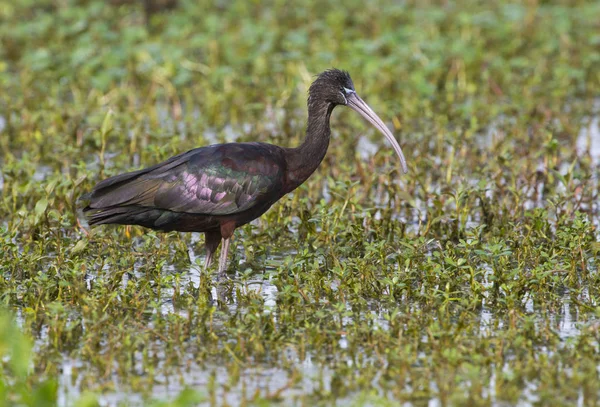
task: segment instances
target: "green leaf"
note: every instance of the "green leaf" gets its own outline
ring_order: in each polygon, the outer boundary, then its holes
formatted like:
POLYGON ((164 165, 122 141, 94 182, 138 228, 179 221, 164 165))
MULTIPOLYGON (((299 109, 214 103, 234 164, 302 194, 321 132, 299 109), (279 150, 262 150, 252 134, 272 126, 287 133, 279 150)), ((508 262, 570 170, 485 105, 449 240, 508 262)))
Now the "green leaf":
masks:
POLYGON ((71 252, 73 254, 77 254, 81 252, 86 248, 88 243, 87 239, 80 239, 72 249, 71 252))
POLYGON ((45 196, 37 202, 34 211, 34 213, 37 219, 40 219, 45 212, 48 206, 48 200, 45 196))
POLYGON ((98 397, 94 394, 90 392, 84 392, 75 404, 78 407, 96 407, 100 405, 98 401, 98 397))
POLYGON ((28 372, 32 347, 30 341, 19 329, 14 323, 11 317, 2 310, 0 310, 0 360, 7 357, 12 370, 18 378, 23 379, 26 377, 28 372))
POLYGON ((109 109, 106 114, 103 120, 103 122, 101 126, 101 132, 102 136, 104 136, 108 134, 112 131, 113 127, 113 123, 112 116, 113 114, 111 109, 109 109))

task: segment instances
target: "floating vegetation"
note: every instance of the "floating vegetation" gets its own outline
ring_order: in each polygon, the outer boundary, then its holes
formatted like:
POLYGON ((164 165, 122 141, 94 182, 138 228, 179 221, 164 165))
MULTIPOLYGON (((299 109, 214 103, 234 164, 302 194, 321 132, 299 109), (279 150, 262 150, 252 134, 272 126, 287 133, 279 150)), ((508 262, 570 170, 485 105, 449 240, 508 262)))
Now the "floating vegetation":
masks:
POLYGON ((437 403, 441 405, 595 405, 600 397, 600 276, 597 271, 600 155, 600 3, 590 1, 527 2, 522 4, 484 3, 467 0, 452 2, 335 2, 205 3, 180 0, 162 9, 127 1, 0 1, 0 323, 0 398, 8 405, 385 405, 437 403), (388 120, 408 159, 409 174, 401 174, 397 159, 372 128, 341 108, 333 112, 330 150, 315 175, 255 222, 237 230, 230 251, 229 282, 217 292, 214 271, 203 274, 203 239, 199 234, 159 233, 136 227, 105 226, 88 230, 78 224, 78 198, 102 178, 156 163, 191 148, 224 141, 260 141, 295 147, 305 137, 306 91, 315 74, 333 66, 348 70, 374 110, 388 120))

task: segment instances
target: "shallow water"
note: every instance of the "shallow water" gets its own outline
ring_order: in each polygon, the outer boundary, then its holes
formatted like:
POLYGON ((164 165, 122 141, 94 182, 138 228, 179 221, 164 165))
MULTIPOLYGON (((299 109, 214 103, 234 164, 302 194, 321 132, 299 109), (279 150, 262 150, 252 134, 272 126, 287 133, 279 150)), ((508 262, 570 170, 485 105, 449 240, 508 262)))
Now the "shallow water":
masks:
MULTIPOLYGON (((179 363, 176 374, 158 374, 151 395, 159 399, 172 399, 187 387, 204 390, 215 384, 216 392, 210 396, 225 404, 238 405, 255 393, 269 399, 274 393, 286 405, 297 403, 314 393, 331 392, 336 369, 321 361, 314 363, 313 359, 319 356, 308 350, 301 359, 294 348, 290 347, 285 358, 286 368, 280 368, 281 362, 244 366, 238 374, 242 378, 232 386, 228 368, 210 362, 200 365, 192 353, 179 363)), ((561 340, 563 349, 572 346, 570 340, 578 338, 584 329, 594 328, 595 324, 572 299, 572 294, 566 287, 562 293, 558 310, 552 315, 536 306, 531 297, 522 304, 523 313, 533 318, 538 329, 544 324, 551 324, 553 333, 561 340)), ((284 265, 284 259, 298 256, 298 251, 271 252, 267 257, 263 273, 252 273, 250 277, 241 275, 246 259, 240 255, 244 247, 231 248, 238 252, 240 269, 230 277, 243 296, 253 293, 263 300, 264 314, 272 315, 278 321, 278 301, 282 294, 273 278, 273 273, 284 265)), ((192 233, 187 248, 189 266, 167 262, 162 268, 162 275, 179 275, 179 295, 184 296, 189 288, 200 289, 204 256, 201 233, 192 233)), ((387 332, 391 329, 386 315, 393 311, 370 299, 370 311, 363 311, 356 321, 352 316, 342 315, 334 318, 341 328, 335 340, 345 359, 336 361, 354 367, 352 358, 343 352, 351 352, 346 329, 368 320, 372 329, 387 332)), ((81 395, 82 375, 78 373, 92 368, 88 363, 64 353, 59 376, 58 406, 68 406, 81 395)), ((488 291, 479 311, 470 315, 481 337, 493 337, 496 331, 509 329, 503 311, 497 311, 488 291)), ((594 117, 579 131, 576 148, 579 155, 588 155, 596 167, 600 166, 600 117, 594 117)), ((431 201, 417 197, 413 201, 411 209, 396 212, 390 217, 405 224, 405 234, 419 236, 426 221, 431 201)), ((144 394, 131 391, 118 375, 114 374, 111 381, 116 388, 99 395, 100 405, 112 406, 123 403, 130 405, 145 405, 144 394)), ((175 288, 161 288, 160 305, 154 312, 166 317, 173 315, 188 319, 192 310, 176 306, 173 302, 175 288)), ((252 125, 246 124, 241 126, 227 125, 219 131, 210 128, 202 134, 209 143, 218 142, 221 137, 233 141, 252 131, 252 125)), ((494 145, 506 135, 499 129, 508 119, 501 117, 475 138, 480 147, 494 145)), ((224 298, 213 283, 210 302, 216 307, 225 307, 229 313, 243 312, 235 289, 226 296, 225 305, 218 302, 224 298)), ((355 152, 366 163, 379 152, 381 145, 371 140, 370 133, 359 136, 355 152)), ((361 213, 362 219, 370 216, 380 222, 390 200, 389 191, 377 190, 372 200, 378 210, 369 209, 361 213)), ((158 115, 164 131, 187 134, 186 122, 172 120, 167 111, 158 108, 158 115)), ((537 395, 539 382, 527 381, 518 405, 530 405, 540 400, 537 395)), ((147 278, 138 261, 131 271, 122 274, 121 288, 125 289, 130 280, 139 281, 147 278)), ((543 197, 544 183, 536 185, 537 199, 529 199, 522 205, 527 210, 546 207, 546 201, 543 197)), ((39 165, 33 174, 32 180, 42 184, 55 171, 50 165, 39 165)), ((467 214, 464 223, 464 232, 472 231, 483 225, 479 212, 467 214)), ((494 276, 490 265, 483 264, 478 267, 483 272, 482 287, 491 291, 494 276)), ((272 119, 266 129, 277 133, 277 125, 284 113, 280 108, 264 114, 272 119)), ((495 371, 483 394, 492 398, 493 405, 504 405, 496 400, 496 375, 495 371)), ((35 344, 37 351, 48 344, 48 326, 40 327, 35 344)), ((324 181, 320 193, 325 203, 333 202, 332 184, 324 181)), ((158 356, 157 371, 173 372, 173 368, 164 366, 167 362, 166 347, 158 356)), ((592 203, 590 208, 596 232, 600 237, 600 219, 597 203, 592 203)), ((431 194, 443 195, 445 181, 441 179, 429 185, 431 194)), ((428 257, 436 250, 443 250, 442 241, 430 239, 426 252, 428 257)), ((373 379, 372 390, 381 397, 387 397, 388 390, 373 379)), ((88 290, 92 290, 98 273, 88 270, 85 279, 88 290)), ((332 277, 329 286, 334 296, 340 294, 341 280, 332 277)), ((107 151, 104 157, 105 167, 110 168, 119 153, 107 151)), ((301 219, 296 215, 288 229, 297 235, 301 219)), ((144 376, 140 353, 135 354, 137 375, 144 376)), ((216 314, 215 324, 228 324, 228 314, 216 314)), ((462 177, 465 185, 476 187, 481 179, 462 177)), ((354 399, 352 393, 337 400, 336 405, 344 405, 354 399)), ((430 406, 444 405, 439 398, 433 397, 426 402, 430 406)), ((538 347, 536 351, 550 356, 556 351, 538 347)), ((403 189, 407 182, 402 178, 392 182, 403 189)), ((17 308, 17 322, 23 324, 22 309, 17 308)), ((526 196, 531 196, 528 185, 523 185, 521 192, 526 196)), ((385 373, 386 362, 378 368, 378 378, 385 373)), ((101 272, 108 275, 113 266, 105 264, 101 272)), ((432 157, 436 165, 443 165, 441 157, 432 157)), ((352 307, 346 303, 344 310, 347 314, 352 314, 352 307)), ((0 172, 0 192, 4 187, 4 177, 0 172)), ((138 167, 140 156, 135 155, 132 163, 138 167)), ((100 164, 97 159, 88 166, 95 169, 100 164)), ((492 190, 486 190, 485 197, 493 199, 492 190)), ((429 356, 424 353, 420 353, 420 364, 429 356)), ((585 289, 579 298, 589 300, 585 289)), ((509 372, 511 367, 508 363, 501 370, 509 372)), ((566 172, 568 165, 562 164, 560 172, 566 172)), ((437 391, 437 382, 433 381, 429 385, 437 391)), ((444 286, 434 286, 435 290, 444 291, 444 286)), ((0 132, 5 124, 0 116, 0 132)), ((411 312, 419 312, 419 307, 413 306, 411 312)), ((540 160, 539 171, 546 171, 540 160)), ((598 186, 598 179, 593 179, 592 185, 598 186)), ((431 340, 423 335, 423 344, 431 340)), ((581 396, 576 404, 584 405, 581 396)), ((213 405, 209 400, 200 405, 213 405)), ((157 343, 158 349, 167 345, 157 343)), ((413 391, 408 384, 405 391, 413 391)), ((79 318, 73 313, 69 318, 79 318)), ((448 209, 454 209, 451 201, 448 209)))
MULTIPOLYGON (((209 382, 216 383, 217 392, 211 396, 224 403, 235 405, 240 403, 251 394, 260 394, 266 397, 276 392, 285 405, 292 405, 313 392, 331 392, 333 370, 323 363, 313 364, 310 351, 301 360, 290 347, 285 369, 267 365, 261 366, 246 366, 239 372, 242 379, 233 386, 229 385, 230 378, 227 368, 210 363, 200 366, 192 355, 181 363, 181 371, 173 377, 158 375, 152 393, 158 399, 173 399, 186 387, 206 389, 209 382), (290 370, 300 374, 301 380, 290 376, 290 370)), ((250 279, 241 279, 239 273, 232 276, 235 286, 240 286, 243 293, 253 291, 263 299, 265 313, 273 313, 277 319, 277 301, 280 293, 270 273, 282 265, 283 259, 298 255, 296 251, 272 253, 268 256, 264 274, 253 274, 250 279)), ((204 258, 201 234, 193 233, 188 246, 189 268, 180 269, 174 264, 164 264, 163 274, 178 274, 180 278, 180 295, 184 294, 190 284, 195 290, 199 288, 204 258)), ((88 368, 85 362, 65 354, 59 378, 59 406, 68 406, 81 395, 81 379, 77 372, 88 368)), ((572 311, 571 294, 566 288, 562 296, 560 310, 553 315, 550 322, 556 335, 568 346, 569 339, 578 337, 582 329, 579 308, 572 311)), ((600 165, 600 137, 599 120, 595 117, 588 127, 580 132, 577 147, 581 154, 589 153, 596 165, 600 165)), ((130 405, 144 405, 144 396, 128 390, 126 384, 120 389, 120 379, 115 374, 113 381, 116 387, 113 391, 103 393, 99 399, 101 405, 111 406, 123 403, 130 405)), ((479 333, 484 336, 491 336, 495 330, 506 329, 504 316, 484 301, 483 306, 478 314, 473 314, 472 318, 479 321, 479 333)), ((162 289, 160 311, 163 315, 176 314, 184 318, 188 318, 188 310, 176 308, 173 303, 173 288, 162 289)), ((373 303, 377 311, 362 316, 374 321, 373 328, 386 331, 390 328, 384 316, 390 310, 373 303)), ((537 384, 529 381, 518 405, 531 405, 537 401, 537 384)), ((364 136, 360 138, 358 149, 363 159, 367 159, 377 152, 377 146, 364 136)), ((534 316, 538 324, 548 323, 546 313, 540 313, 530 298, 523 306, 525 313, 534 316)), ((425 217, 417 215, 413 220, 407 223, 407 233, 418 234, 425 217)), ((145 275, 135 267, 130 273, 123 273, 122 287, 127 285, 130 278, 145 279, 145 275)), ((47 166, 40 166, 34 175, 34 180, 41 182, 53 170, 47 166)), ((465 225, 466 230, 472 230, 481 224, 480 219, 470 216, 465 225)), ((235 290, 225 306, 233 313, 238 308, 235 290)), ((491 287, 492 269, 485 265, 486 275, 481 284, 487 288, 491 287)), ((41 347, 47 340, 47 328, 42 327, 35 347, 41 347)), ((351 326, 356 322, 352 317, 344 316, 338 321, 343 328, 351 326)), ((348 348, 347 334, 339 333, 338 346, 343 350, 348 348)), ((495 374, 488 384, 487 395, 495 399, 495 374)), ((427 202, 417 201, 416 213, 427 213, 427 202)), ((372 389, 382 397, 387 393, 375 381, 372 389)), ((324 200, 329 201, 331 196, 326 182, 322 193, 324 200)), ((88 273, 85 277, 90 290, 94 281, 94 273, 88 273)), ((531 201, 527 203, 527 208, 543 206, 544 201, 531 201)), ((217 298, 221 297, 213 285, 212 290, 212 300, 217 306, 217 298)), ((443 404, 438 398, 428 400, 429 407, 443 404)), ((336 401, 340 405, 353 400, 351 395, 336 401)), ((339 282, 333 281, 330 287, 335 293, 338 289, 339 282)), ((379 197, 378 204, 382 206, 388 197, 379 197)), ((437 248, 439 243, 431 242, 431 248, 437 248)), ((380 213, 376 211, 374 218, 380 220, 380 213)), ((3 186, 3 179, 0 174, 0 191, 3 186)), ((583 405, 583 398, 579 398, 577 405, 583 405)), ((228 323, 226 318, 215 323, 228 323)), ((246 263, 242 256, 238 264, 246 263)), ((209 400, 200 405, 212 405, 209 400)), ((108 271, 110 266, 104 265, 104 271, 108 271)), ((159 358, 159 369, 164 360, 159 358)), ((436 382, 431 382, 432 389, 436 387, 436 382)), ((598 215, 593 219, 598 225, 598 215)), ((540 347, 539 352, 546 351, 540 347)), ((350 358, 347 363, 352 366, 350 358)))
POLYGON ((0 311, 0 325, 7 323, 16 338, 35 341, 32 354, 20 358, 30 369, 26 376, 14 374, 12 340, 0 334, 0 377, 16 395, 14 405, 32 398, 40 405, 55 394, 36 391, 58 377, 58 405, 74 405, 85 390, 102 405, 151 405, 155 398, 173 400, 188 386, 207 396, 201 405, 296 405, 300 406, 593 405, 600 404, 600 279, 596 263, 600 253, 600 82, 597 74, 599 5, 592 1, 529 2, 488 4, 472 0, 425 4, 418 2, 301 2, 202 4, 180 0, 177 8, 148 16, 137 1, 89 1, 42 5, 19 1, 0 9, 2 45, 0 68, 0 151, 0 194, 0 303, 17 317, 17 327, 0 311), (410 173, 403 175, 386 139, 348 108, 336 108, 331 118, 332 134, 326 158, 311 179, 250 225, 236 231, 228 281, 216 287, 215 268, 204 274, 203 237, 197 234, 158 233, 136 227, 104 226, 85 231, 76 221, 77 198, 103 177, 161 162, 175 154, 208 144, 243 140, 297 147, 306 129, 307 91, 317 73, 334 64, 351 72, 358 92, 394 133, 407 157, 410 173))
MULTIPOLYGON (((287 359, 288 367, 284 369, 266 365, 262 366, 244 367, 240 373, 242 379, 234 386, 228 385, 230 379, 227 368, 209 364, 199 366, 192 356, 181 365, 186 366, 177 379, 159 376, 153 391, 154 396, 164 399, 173 398, 186 387, 206 389, 210 381, 218 383, 216 399, 232 405, 240 404, 249 394, 260 394, 266 397, 276 392, 285 405, 292 405, 313 392, 330 392, 333 370, 322 364, 313 364, 310 351, 301 361, 291 347, 287 359), (291 383, 290 369, 301 374, 301 380, 291 383)), ((548 314, 536 308, 531 297, 523 305, 523 313, 534 317, 536 325, 549 323, 565 348, 571 345, 570 340, 579 336, 583 328, 590 327, 588 319, 580 320, 580 308, 572 303, 572 293, 564 288, 560 302, 560 309, 548 318, 548 314)), ((280 267, 284 258, 297 255, 295 251, 269 254, 265 274, 253 274, 251 278, 240 280, 239 273, 232 276, 235 285, 241 287, 242 292, 252 291, 260 295, 264 303, 264 312, 277 314, 277 301, 280 293, 270 273, 280 267)), ((164 274, 180 274, 180 294, 183 295, 189 283, 195 288, 199 288, 204 258, 200 234, 194 233, 188 246, 189 268, 180 270, 173 264, 166 264, 163 269, 164 274)), ((67 405, 79 395, 79 386, 72 368, 85 368, 82 362, 65 357, 60 382, 60 396, 59 405, 67 405)), ((595 165, 600 165, 600 131, 598 118, 594 118, 579 134, 577 148, 580 154, 589 154, 595 165)), ((479 321, 479 331, 481 336, 493 336, 495 331, 507 329, 503 313, 494 310, 494 305, 484 300, 481 310, 470 317, 479 321)), ((101 405, 114 405, 125 402, 131 405, 144 405, 142 395, 118 389, 100 396, 101 405)), ((176 309, 173 303, 173 289, 163 289, 160 310, 163 315, 176 314, 187 318, 187 310, 176 309)), ((531 405, 539 401, 537 394, 539 384, 534 381, 527 381, 519 405, 531 405)), ((370 315, 362 315, 374 321, 374 329, 389 330, 389 325, 384 315, 390 311, 375 304, 377 310, 370 315)), ((364 136, 359 139, 358 150, 362 159, 367 159, 377 152, 377 146, 364 136)), ((497 376, 494 372, 483 395, 494 400, 497 376)), ((493 285, 493 270, 484 264, 485 276, 481 284, 488 289, 493 285)), ((419 233, 419 225, 427 219, 417 217, 407 225, 407 233, 419 233)), ((472 230, 481 224, 479 219, 470 216, 465 225, 466 230, 472 230)), ((235 291, 226 305, 231 313, 237 310, 237 301, 235 291)), ((348 349, 346 334, 340 332, 337 344, 341 350, 348 349)), ((338 321, 342 327, 352 326, 356 322, 352 317, 344 316, 338 321)), ((545 206, 542 199, 529 201, 525 204, 528 209, 545 206)), ((416 213, 427 213, 427 202, 419 201, 416 213)), ((374 381, 373 390, 381 396, 385 397, 387 392, 374 381)), ((326 183, 321 194, 326 201, 332 199, 326 183)), ((443 406, 441 399, 433 398, 428 401, 429 406, 443 406)), ((352 401, 352 395, 337 400, 337 406, 352 401)), ((146 278, 135 269, 130 273, 138 279, 146 278)), ((221 297, 213 285, 212 290, 213 301, 221 297)), ((127 284, 130 275, 126 272, 123 276, 123 285, 127 284)), ((340 284, 334 281, 330 288, 335 292, 340 284)), ((575 405, 584 405, 584 399, 582 394, 575 405)), ((510 374, 510 367, 508 363, 502 370, 506 374, 510 374)), ((537 352, 554 352, 540 347, 537 352)), ((238 264, 243 265, 246 259, 240 258, 238 264)), ((583 299, 588 293, 585 289, 581 294, 583 299)), ((212 405, 209 400, 200 405, 212 405)), ((379 202, 386 202, 387 198, 380 198, 379 202)), ((592 219, 598 224, 598 215, 592 219)), ((352 360, 347 360, 348 365, 352 367, 352 360)), ((504 405, 501 401, 492 405, 504 405)), ((431 382, 432 389, 438 384, 431 382)), ((219 322, 224 324, 228 321, 224 319, 219 322)), ((374 219, 379 219, 377 211, 374 219)), ((120 379, 114 378, 117 385, 120 379)), ((437 247, 434 241, 431 247, 437 247)))
POLYGON ((597 116, 592 118, 587 126, 583 126, 580 131, 577 140, 577 150, 580 155, 589 154, 594 165, 596 166, 600 165, 600 117, 597 116))
MULTIPOLYGON (((313 363, 310 351, 301 360, 292 346, 287 352, 285 369, 274 367, 269 365, 245 366, 239 373, 242 379, 231 387, 228 369, 208 362, 199 366, 193 355, 189 355, 187 360, 182 361, 179 373, 173 377, 158 375, 153 390, 153 397, 166 400, 173 399, 185 388, 207 389, 210 383, 216 383, 217 393, 210 395, 223 403, 238 405, 250 395, 260 394, 266 397, 275 393, 285 405, 295 405, 314 392, 330 392, 334 371, 325 365, 313 363), (296 372, 292 378, 290 371, 296 372), (295 374, 300 374, 300 381, 295 374)), ((292 251, 272 254, 269 258, 266 274, 256 274, 248 281, 236 281, 237 275, 231 276, 236 284, 258 293, 263 299, 265 307, 264 312, 277 314, 276 304, 279 290, 270 280, 269 271, 276 269, 284 258, 297 254, 292 251)), ((88 369, 83 361, 72 358, 65 354, 59 378, 59 406, 68 406, 81 395, 81 379, 75 371, 88 369)), ((553 315, 551 321, 555 334, 568 346, 568 340, 579 335, 582 327, 579 320, 579 311, 571 312, 571 292, 564 290, 560 311, 553 315)), ((173 264, 164 265, 164 274, 180 273, 182 295, 189 282, 197 289, 204 257, 196 252, 201 250, 199 234, 194 233, 188 251, 190 259, 190 268, 179 273, 173 264)), ((116 375, 113 379, 117 389, 101 394, 99 401, 101 406, 113 406, 123 403, 134 406, 145 404, 143 395, 119 388, 120 379, 116 375)), ((493 306, 484 305, 479 314, 473 314, 472 318, 479 320, 480 335, 491 336, 499 329, 505 329, 502 313, 493 310, 493 306)), ((187 319, 187 310, 175 309, 172 302, 173 289, 162 290, 160 312, 164 315, 175 313, 187 319)), ((389 330, 388 323, 384 316, 389 310, 377 306, 378 311, 365 316, 374 321, 373 329, 389 330)), ((530 405, 539 400, 536 395, 537 384, 529 381, 519 405, 530 405)), ((524 304, 525 313, 536 316, 537 323, 547 323, 547 315, 538 313, 531 300, 524 304)), ((41 347, 47 339, 47 329, 43 328, 35 346, 41 347)), ((352 326, 355 322, 352 317, 345 316, 340 321, 341 327, 352 326)), ((348 346, 345 333, 341 333, 338 340, 339 347, 344 350, 348 346)), ((387 393, 374 380, 372 389, 383 398, 387 393)), ((231 301, 224 305, 233 313, 237 308, 235 293, 231 301)), ((494 400, 495 375, 488 385, 488 393, 494 400)), ((354 399, 350 395, 337 400, 336 405, 345 405, 354 399)), ((428 401, 429 406, 443 406, 439 399, 433 398, 428 401)), ((139 280, 146 277, 135 269, 130 274, 139 280)), ((204 406, 212 405, 207 394, 207 400, 199 405, 204 406)), ((123 284, 127 284, 129 273, 124 273, 123 284)), ((491 287, 492 282, 485 278, 483 284, 491 287)), ((213 286, 213 299, 220 297, 213 286)), ((227 323, 227 317, 214 323, 227 323)), ((583 406, 583 398, 579 398, 577 405, 583 406)), ((331 289, 336 290, 338 284, 332 284, 331 289)), ((352 366, 352 360, 347 359, 348 366, 352 366)), ((493 273, 487 267, 489 277, 493 273)), ((432 381, 431 386, 436 388, 436 383, 432 381)), ((141 367, 138 374, 144 374, 141 367)), ((244 264, 243 257, 238 263, 244 264)), ((499 406, 505 403, 492 403, 499 406)), ((159 357, 159 369, 162 362, 159 357)), ((538 352, 545 352, 542 347, 538 352)), ((429 340, 424 336, 423 341, 429 340)))

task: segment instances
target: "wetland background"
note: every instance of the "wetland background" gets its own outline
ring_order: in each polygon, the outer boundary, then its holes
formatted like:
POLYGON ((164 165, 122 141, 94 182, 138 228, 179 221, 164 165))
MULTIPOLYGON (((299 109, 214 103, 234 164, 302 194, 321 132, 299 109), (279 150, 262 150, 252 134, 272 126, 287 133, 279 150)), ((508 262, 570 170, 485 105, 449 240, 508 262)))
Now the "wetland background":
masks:
POLYGON ((307 1, 302 5, 281 1, 179 1, 173 9, 151 9, 138 2, 0 0, 0 345, 0 403, 7 405, 391 405, 596 405, 600 399, 600 276, 597 269, 598 183, 600 152, 600 1, 307 1), (201 235, 172 233, 162 234, 135 227, 98 227, 87 234, 77 224, 77 198, 101 178, 159 162, 189 148, 225 141, 262 141, 287 146, 298 145, 304 136, 307 89, 315 74, 333 66, 352 74, 358 92, 393 129, 409 161, 410 173, 401 176, 397 159, 379 135, 348 110, 338 106, 332 118, 333 139, 321 168, 302 186, 255 222, 237 231, 224 307, 211 302, 212 277, 200 274, 204 254, 201 235))

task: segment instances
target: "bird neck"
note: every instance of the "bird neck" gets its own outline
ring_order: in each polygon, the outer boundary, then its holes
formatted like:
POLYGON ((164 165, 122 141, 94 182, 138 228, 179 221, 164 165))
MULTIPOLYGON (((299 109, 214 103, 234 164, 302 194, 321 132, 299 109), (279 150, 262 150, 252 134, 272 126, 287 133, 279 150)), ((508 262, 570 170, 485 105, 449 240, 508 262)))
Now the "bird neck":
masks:
POLYGON ((331 103, 310 98, 308 105, 308 122, 305 140, 299 147, 295 148, 286 149, 286 159, 288 167, 288 178, 287 193, 301 185, 317 168, 325 156, 329 144, 330 136, 330 125, 329 123, 332 110, 336 106, 331 103))

